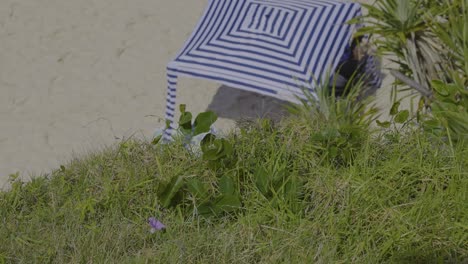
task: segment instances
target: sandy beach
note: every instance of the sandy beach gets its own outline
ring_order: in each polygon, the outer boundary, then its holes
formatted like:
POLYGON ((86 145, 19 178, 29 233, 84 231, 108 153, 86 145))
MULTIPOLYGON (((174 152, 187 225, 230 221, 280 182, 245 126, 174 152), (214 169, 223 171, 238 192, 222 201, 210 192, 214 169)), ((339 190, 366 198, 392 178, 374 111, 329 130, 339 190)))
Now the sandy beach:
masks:
MULTIPOLYGON (((164 0, 90 0, 74 1, 52 0, 1 0, 0 8, 0 188, 5 185, 9 175, 17 172, 25 179, 47 173, 74 158, 95 151, 128 137, 151 138, 153 132, 163 124, 166 87, 165 67, 182 46, 194 27, 205 7, 207 0, 180 1, 164 0)), ((265 97, 232 89, 213 82, 182 78, 179 83, 178 102, 187 104, 189 110, 197 113, 212 108, 221 118, 215 126, 222 131, 233 127, 235 120, 241 117, 253 117, 279 113, 278 101, 265 97)), ((388 78, 378 95, 380 105, 385 108, 388 104, 388 78)))

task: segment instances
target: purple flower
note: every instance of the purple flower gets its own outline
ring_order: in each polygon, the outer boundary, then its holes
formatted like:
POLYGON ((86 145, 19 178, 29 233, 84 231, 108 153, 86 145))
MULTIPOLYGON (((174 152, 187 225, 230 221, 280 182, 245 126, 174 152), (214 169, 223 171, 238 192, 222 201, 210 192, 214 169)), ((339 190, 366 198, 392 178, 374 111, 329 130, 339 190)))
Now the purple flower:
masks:
POLYGON ((153 217, 149 218, 148 222, 151 227, 150 233, 156 233, 154 232, 159 231, 166 228, 166 226, 158 220, 156 218, 153 217))

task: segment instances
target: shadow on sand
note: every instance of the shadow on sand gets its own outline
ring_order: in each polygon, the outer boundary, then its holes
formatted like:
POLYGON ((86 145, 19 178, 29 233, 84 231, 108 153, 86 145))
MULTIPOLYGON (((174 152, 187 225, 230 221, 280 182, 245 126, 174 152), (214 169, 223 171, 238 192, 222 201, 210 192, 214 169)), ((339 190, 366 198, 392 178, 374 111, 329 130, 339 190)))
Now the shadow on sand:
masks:
POLYGON ((250 120, 260 118, 268 118, 277 121, 289 114, 285 107, 290 103, 278 99, 267 96, 230 87, 223 85, 218 90, 208 107, 208 109, 217 113, 219 117, 230 119, 235 121, 244 120, 250 120))

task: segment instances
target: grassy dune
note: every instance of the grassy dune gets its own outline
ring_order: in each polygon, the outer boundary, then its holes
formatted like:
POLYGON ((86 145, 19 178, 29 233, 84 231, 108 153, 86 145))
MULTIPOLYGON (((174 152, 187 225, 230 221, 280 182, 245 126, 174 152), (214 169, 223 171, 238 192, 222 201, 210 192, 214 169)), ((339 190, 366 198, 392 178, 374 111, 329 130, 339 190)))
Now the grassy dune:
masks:
POLYGON ((75 160, 50 174, 27 183, 13 180, 11 191, 0 193, 0 238, 0 263, 206 263, 379 263, 386 262, 409 263, 460 263, 467 260, 467 230, 468 150, 464 148, 449 148, 432 138, 419 132, 368 134, 361 135, 358 146, 350 148, 352 154, 349 159, 328 156, 318 150, 315 136, 327 130, 326 126, 318 126, 305 117, 279 124, 263 121, 243 125, 239 134, 226 137, 233 147, 233 153, 224 159, 224 165, 214 169, 212 164, 187 150, 181 143, 158 146, 145 142, 129 141, 81 160, 75 160), (227 175, 232 178, 240 205, 213 213, 201 213, 196 193, 186 183, 196 177, 206 186, 209 198, 223 193, 221 178, 227 175), (167 207, 162 206, 165 196, 160 192, 171 180, 180 177, 184 182, 167 207), (151 234, 148 217, 157 217, 167 228, 151 234), (265 191, 257 178, 263 173, 278 180, 265 191))
POLYGON ((48 175, 24 182, 14 175, 10 178, 11 190, 0 192, 0 263, 468 263, 468 93, 466 89, 468 82, 468 23, 468 0, 436 0, 424 1, 380 0, 378 6, 369 6, 371 27, 362 29, 380 35, 380 41, 375 42, 380 49, 397 57, 398 68, 393 73, 400 81, 398 88, 418 90, 422 95, 415 116, 396 102, 389 112, 389 120, 380 120, 375 127, 375 111, 366 100, 357 100, 359 89, 355 87, 349 97, 338 99, 321 92, 319 103, 290 109, 294 114, 278 123, 267 120, 240 123, 237 131, 221 139, 209 134, 201 141, 200 148, 195 148, 185 140, 201 132, 207 132, 215 118, 213 113, 204 113, 192 123, 192 114, 181 107, 180 132, 186 134, 170 144, 127 140, 109 149, 63 165, 48 175))

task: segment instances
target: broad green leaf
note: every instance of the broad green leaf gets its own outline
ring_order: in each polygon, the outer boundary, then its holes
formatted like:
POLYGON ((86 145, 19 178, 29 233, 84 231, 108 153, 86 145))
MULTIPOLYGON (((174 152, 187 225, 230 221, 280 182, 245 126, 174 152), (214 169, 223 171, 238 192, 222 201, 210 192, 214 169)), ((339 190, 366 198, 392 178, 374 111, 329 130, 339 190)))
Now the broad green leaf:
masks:
POLYGON ((172 200, 179 190, 180 190, 184 183, 183 178, 182 176, 177 176, 173 178, 172 178, 171 182, 167 185, 162 193, 159 198, 160 198, 162 205, 167 208, 171 204, 172 200))
POLYGON ((234 194, 236 195, 222 195, 219 199, 214 205, 214 208, 215 212, 219 212, 219 210, 226 212, 230 212, 234 211, 238 209, 242 206, 239 196, 239 195, 234 194))
POLYGON ((450 101, 447 102, 443 101, 439 101, 435 102, 431 105, 434 115, 435 113, 444 115, 445 112, 458 112, 458 107, 454 102, 450 101))
POLYGON ((191 125, 192 119, 192 114, 189 112, 183 112, 180 117, 179 122, 179 126, 183 131, 181 132, 191 132, 192 128, 192 123, 191 125))
POLYGON ((207 134, 202 140, 200 143, 201 149, 203 153, 203 159, 211 161, 217 160, 220 156, 221 151, 222 153, 223 146, 222 141, 216 139, 216 138, 217 137, 212 134, 207 134))
POLYGON ((181 113, 187 112, 186 111, 186 105, 184 104, 180 104, 179 108, 181 113))
POLYGON ((395 115, 394 120, 397 123, 401 123, 399 124, 405 123, 408 119, 409 115, 409 111, 408 110, 404 110, 399 112, 397 112, 399 113, 395 115))
POLYGON ((377 125, 384 128, 389 128, 391 124, 391 122, 387 121, 382 122, 378 120, 376 120, 377 125))
POLYGON ((202 133, 206 133, 210 131, 210 129, 213 124, 217 120, 217 116, 214 112, 210 111, 205 112, 201 113, 196 117, 194 124, 195 129, 194 130, 194 136, 198 135, 202 133))
POLYGON ((218 140, 214 140, 209 146, 205 146, 205 151, 203 151, 203 156, 202 154, 203 159, 210 161, 214 161, 220 159, 223 155, 223 146, 222 141, 218 140))
POLYGON ((209 203, 204 203, 198 206, 197 208, 198 214, 203 215, 208 215, 213 214, 215 213, 213 208, 212 204, 208 202, 209 203))
POLYGON ((203 157, 205 160, 214 161, 219 159, 230 155, 234 152, 232 146, 227 140, 223 139, 217 139, 215 138, 217 137, 212 134, 207 134, 202 140, 200 144, 201 145, 201 149, 203 153, 203 157))
POLYGON ((183 126, 183 125, 187 124, 187 123, 191 125, 192 118, 192 114, 189 112, 183 112, 180 117, 179 121, 179 125, 183 126))
POLYGON ((206 187, 203 182, 202 182, 198 179, 194 178, 190 178, 192 179, 187 180, 187 187, 190 193, 195 197, 199 199, 203 199, 207 197, 208 196, 208 192, 206 187))
POLYGON ((219 182, 219 190, 221 194, 226 195, 232 195, 235 193, 236 189, 234 180, 230 177, 226 175, 222 176, 219 182))
POLYGON ((394 116, 395 115, 397 114, 399 110, 400 102, 395 102, 392 106, 390 111, 390 115, 394 116))
POLYGON ((225 139, 220 139, 222 143, 223 147, 223 156, 230 156, 233 152, 233 146, 225 139))
POLYGON ((446 83, 443 82, 439 80, 435 80, 431 82, 432 86, 437 93, 442 96, 448 96, 449 94, 449 90, 446 83))
POLYGON ((213 144, 216 139, 216 136, 210 133, 208 134, 206 134, 201 141, 200 144, 202 152, 204 152, 210 149, 212 144, 213 144))
MULTIPOLYGON (((448 91, 450 96, 453 97, 454 97, 461 92, 468 92, 462 84, 461 86, 455 83, 449 83, 445 85, 448 91)), ((456 99, 454 98, 453 98, 454 100, 456 99)))

